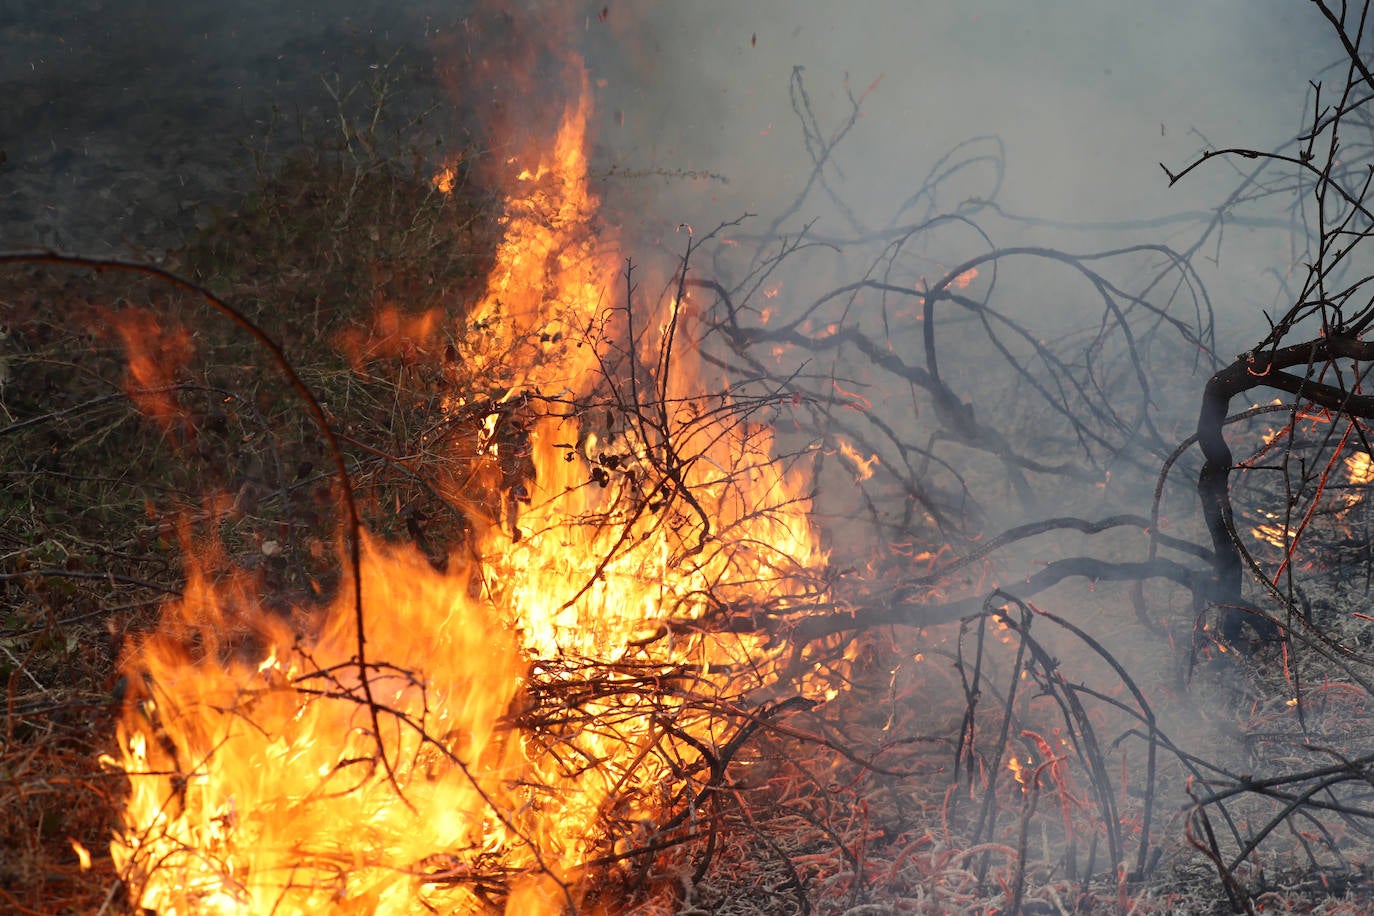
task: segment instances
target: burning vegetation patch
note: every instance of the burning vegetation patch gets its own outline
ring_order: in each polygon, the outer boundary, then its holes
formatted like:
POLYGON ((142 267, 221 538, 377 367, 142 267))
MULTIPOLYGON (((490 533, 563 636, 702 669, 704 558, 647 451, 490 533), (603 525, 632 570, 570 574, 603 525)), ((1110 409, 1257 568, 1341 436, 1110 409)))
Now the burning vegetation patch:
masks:
MULTIPOLYGON (((786 222, 804 201, 760 231, 743 220, 667 233, 669 258, 634 262, 588 159, 593 90, 580 59, 542 46, 514 54, 565 90, 529 124, 507 96, 497 119, 509 145, 378 161, 372 139, 349 131, 335 155, 286 163, 255 197, 162 267, 47 252, 4 255, 6 492, 4 805, 10 810, 0 888, 14 908, 197 913, 1158 912, 1277 909, 1343 893, 1361 907, 1370 857, 1368 616, 1348 609, 1369 584, 1368 308, 1346 255, 1374 226, 1364 206, 1362 60, 1353 54, 1341 104, 1318 112, 1295 154, 1239 152, 1288 177, 1250 177, 1227 207, 1303 192, 1316 203, 1306 278, 1266 338, 1235 361, 1219 357, 1209 300, 1187 253, 1219 241, 1220 215, 1183 251, 1148 243, 1088 254, 991 241, 1002 150, 986 138, 955 148, 881 225, 832 239, 786 222), (1049 275, 1063 284, 1076 324, 1056 330, 1018 299, 1049 275), (1165 416, 1172 387, 1202 393, 1198 417, 1165 416), (988 193, 952 193, 988 167, 988 193)), ((790 87, 821 180, 859 120, 861 97, 833 130, 821 130, 799 70, 790 87)), ((520 20, 500 15, 483 27, 514 48, 523 42, 520 20)), ((505 84, 472 60, 449 77, 505 84)), ((1318 4, 1346 38, 1355 25, 1318 4)))
MULTIPOLYGON (((138 694, 122 724, 118 766, 135 784, 114 864, 141 889, 140 904, 162 912, 304 912, 332 905, 360 912, 410 911, 417 903, 449 913, 500 904, 513 913, 576 908, 586 861, 657 834, 663 812, 688 803, 719 775, 702 759, 705 748, 729 744, 745 725, 729 710, 755 688, 771 684, 780 649, 746 633, 718 635, 699 622, 731 605, 785 613, 824 595, 821 561, 798 480, 784 473, 765 430, 747 422, 748 407, 722 400, 711 410, 694 390, 690 356, 675 353, 675 334, 690 335, 681 299, 636 331, 630 309, 605 300, 619 267, 592 246, 583 136, 586 100, 569 110, 548 162, 519 172, 486 291, 464 317, 468 327, 447 362, 465 381, 435 407, 447 439, 467 450, 449 458, 457 470, 439 493, 470 525, 468 549, 432 560, 363 540, 357 580, 297 627, 287 626, 239 576, 217 583, 196 571, 153 635, 131 651, 126 671, 138 694), (619 401, 598 390, 610 378, 646 395, 642 402, 619 401), (607 368, 624 361, 627 378, 607 368)), ((423 348, 433 328, 412 335, 423 348)))

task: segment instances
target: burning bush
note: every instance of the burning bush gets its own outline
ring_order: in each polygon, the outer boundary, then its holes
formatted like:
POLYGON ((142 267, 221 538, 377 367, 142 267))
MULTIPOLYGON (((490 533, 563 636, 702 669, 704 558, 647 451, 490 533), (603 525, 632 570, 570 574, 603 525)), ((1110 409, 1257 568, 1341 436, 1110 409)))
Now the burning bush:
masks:
MULTIPOLYGON (((795 206, 756 235, 745 220, 677 232, 667 270, 626 261, 588 173, 589 84, 577 58, 559 60, 567 91, 554 134, 522 138, 496 166, 465 173, 461 156, 402 169, 354 155, 283 169, 252 203, 182 254, 187 271, 53 253, 0 255, 0 263, 34 265, 5 294, 15 349, 4 439, 24 463, 25 493, 5 503, 23 536, 5 573, 10 710, 4 760, 16 805, 47 823, 85 869, 102 828, 116 837, 95 870, 127 890, 127 905, 171 913, 879 911, 1177 911, 1206 874, 1235 909, 1283 905, 1277 874, 1300 852, 1305 880, 1358 878, 1367 858, 1369 755, 1358 739, 1371 695, 1358 633, 1334 629, 1304 589, 1327 563, 1365 558, 1367 307, 1349 255, 1370 231, 1359 143, 1366 72, 1354 24, 1320 3, 1352 53, 1345 89, 1288 154, 1235 151, 1265 168, 1291 167, 1317 218, 1305 281, 1269 335, 1235 362, 1218 358, 1209 303, 1189 260, 1222 217, 1185 250, 1147 244, 1082 255, 1034 245, 998 247, 976 221, 996 215, 992 192, 940 213, 944 184, 1002 157, 989 140, 956 147, 882 225, 839 240, 788 226, 795 206), (35 759, 66 775, 92 739, 61 718, 84 703, 113 738, 79 816, 55 813, 35 759), (1166 433, 1158 405, 1190 359, 1207 379, 1194 435, 1166 433), (1045 275, 1068 276, 1080 332, 1049 329, 1018 298, 1045 275), (44 304, 55 298, 109 300, 125 309, 73 311, 120 330, 108 334, 48 321, 44 304), (1233 400, 1263 386, 1290 399, 1228 415, 1233 400), (145 474, 91 474, 118 445, 145 474), (92 267, 124 278, 92 287, 52 271, 92 267), (854 280, 814 293, 823 255, 854 280), (497 209, 464 180, 508 181, 497 209), (1198 445, 1197 492, 1173 485, 1198 445), (75 669, 81 681, 68 695, 50 685, 75 669), (109 630, 99 651, 89 647, 91 619, 109 630), (1120 635, 1154 633, 1145 650, 1120 635)), ((798 70, 791 89, 821 176, 861 111, 824 133, 798 70)), ((34 886, 42 859, 35 851, 5 881, 34 886)), ((1251 200, 1258 170, 1225 206, 1251 200)))

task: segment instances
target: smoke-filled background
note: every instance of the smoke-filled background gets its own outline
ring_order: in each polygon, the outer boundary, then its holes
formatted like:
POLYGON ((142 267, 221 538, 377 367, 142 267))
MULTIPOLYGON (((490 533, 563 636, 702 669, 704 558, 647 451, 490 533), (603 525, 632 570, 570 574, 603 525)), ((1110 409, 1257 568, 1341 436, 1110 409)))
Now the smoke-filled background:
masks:
MULTIPOLYGON (((827 140, 844 127, 860 99, 859 117, 822 172, 833 197, 816 187, 778 230, 795 232, 808 223, 818 237, 850 237, 915 218, 921 207, 901 208, 958 143, 982 137, 977 152, 994 152, 991 137, 1002 144, 1004 175, 987 164, 965 170, 933 207, 952 213, 968 198, 991 197, 1015 220, 998 221, 985 211, 978 219, 999 246, 1031 242, 1082 252, 1138 241, 1174 243, 1195 231, 1198 214, 1217 206, 1238 182, 1238 170, 1218 163, 1171 190, 1159 162, 1176 170, 1206 148, 1233 146, 1272 149, 1301 131, 1310 85, 1340 53, 1327 24, 1309 4, 1279 0, 1195 4, 1184 0, 1134 5, 1086 2, 802 3, 609 3, 604 24, 590 18, 590 66, 600 78, 601 150, 613 167, 640 175, 613 184, 651 186, 646 211, 669 227, 683 221, 706 226, 750 212, 759 231, 792 205, 815 169, 803 128, 827 140), (816 121, 807 126, 794 110, 793 70, 802 78, 816 121)), ((1250 326, 1254 305, 1274 290, 1253 281, 1267 267, 1283 266, 1285 239, 1260 239, 1241 225, 1231 236, 1221 265, 1197 263, 1233 321, 1250 326)))
POLYGON ((1309 80, 1336 54, 1326 25, 1307 4, 1275 0, 1198 4, 1179 1, 1132 5, 1062 2, 864 3, 841 9, 831 4, 783 2, 661 4, 610 3, 605 24, 624 44, 594 52, 592 69, 607 76, 602 115, 620 126, 602 134, 610 155, 651 167, 715 173, 731 181, 718 202, 762 212, 796 194, 810 170, 797 118, 789 111, 788 80, 793 67, 802 68, 821 123, 833 130, 849 115, 846 93, 865 94, 862 119, 846 158, 845 197, 860 214, 874 220, 889 216, 892 205, 956 142, 980 135, 997 134, 1008 146, 1005 206, 1022 214, 1061 220, 1119 220, 1150 217, 1206 202, 1197 190, 1166 195, 1157 161, 1177 162, 1209 143, 1269 146, 1292 135, 1309 80))
MULTIPOLYGON (((628 255, 643 261, 655 247, 680 256, 685 223, 698 233, 751 213, 724 234, 740 244, 697 270, 735 280, 758 266, 760 249, 803 232, 823 245, 787 261, 766 304, 776 322, 830 290, 880 270, 884 279, 917 289, 953 265, 998 247, 1041 246, 1080 255, 1149 243, 1186 251, 1244 176, 1238 161, 1209 163, 1171 189, 1161 163, 1176 173, 1208 148, 1275 149, 1301 132, 1310 116, 1311 86, 1341 54, 1328 25, 1310 5, 1292 2, 1124 5, 1089 3, 867 3, 855 5, 780 3, 605 4, 576 20, 596 87, 600 128, 597 151, 605 195, 632 230, 622 236, 628 255), (883 248, 911 226, 952 215, 959 219, 921 233, 897 255, 883 248)), ((1228 212, 1226 226, 1189 259, 1215 313, 1217 350, 1224 357, 1252 345, 1265 328, 1265 312, 1287 307, 1281 285, 1293 258, 1294 227, 1284 224, 1292 197, 1280 195, 1228 212)), ((1102 322, 1101 302, 1079 275, 1047 260, 1010 259, 998 265, 998 307, 1043 340, 1057 342, 1102 322)), ((1019 386, 998 352, 971 341, 980 334, 954 323, 941 339, 946 376, 960 397, 1008 435, 1052 435, 1037 407, 1004 394, 1019 386)), ((1181 351, 1152 365, 1150 408, 1166 439, 1181 440, 1194 422, 1202 380, 1181 351)), ((1006 512, 981 519, 994 528, 1045 514, 1035 502, 1061 499, 1055 478, 1030 479, 1019 491, 991 466, 973 473, 974 486, 1006 512)), ((906 430, 931 425, 929 404, 913 408, 901 380, 868 376, 852 351, 828 366, 848 378, 873 382, 863 392, 890 422, 906 430)), ((875 320, 878 302, 871 296, 845 314, 909 363, 921 363, 917 324, 875 320)), ((1178 288, 1150 284, 1158 256, 1117 258, 1105 272, 1125 289, 1144 289, 1162 307, 1178 288)), ((1089 512, 1147 506, 1149 480, 1128 487, 1121 474, 1089 512)), ((971 292, 982 296, 992 275, 985 265, 971 292)), ((1055 459, 1080 461, 1067 433, 1061 453, 1055 459)))

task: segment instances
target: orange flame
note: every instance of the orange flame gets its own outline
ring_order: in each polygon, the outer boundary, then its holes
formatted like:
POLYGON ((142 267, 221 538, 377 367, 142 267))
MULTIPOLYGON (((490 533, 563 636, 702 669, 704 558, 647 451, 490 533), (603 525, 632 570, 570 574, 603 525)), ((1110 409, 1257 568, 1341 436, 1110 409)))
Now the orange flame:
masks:
POLYGON ((128 375, 127 392, 141 412, 168 426, 183 415, 172 388, 178 375, 189 362, 194 353, 194 345, 189 330, 178 324, 167 326, 153 313, 140 309, 126 309, 114 317, 113 324, 123 343, 128 359, 128 375))
POLYGON ((84 845, 75 839, 69 837, 68 841, 78 858, 78 864, 81 871, 85 872, 90 870, 92 866, 91 855, 84 845))
POLYGON ((856 482, 862 482, 871 478, 879 461, 878 455, 874 454, 865 459, 851 443, 844 439, 838 439, 840 453, 855 467, 856 482))
POLYGON ((1023 786, 1027 785, 1026 776, 1023 765, 1019 758, 1014 753, 1008 757, 1008 768, 1017 782, 1023 786))
POLYGON ((1374 458, 1368 452, 1360 452, 1345 458, 1345 467, 1349 483, 1356 486, 1367 486, 1374 482, 1374 458))
POLYGON ((412 357, 420 355, 433 348, 442 321, 439 309, 429 309, 417 314, 407 314, 394 305, 385 304, 376 312, 370 329, 349 328, 338 334, 337 345, 349 358, 355 370, 360 370, 371 360, 386 357, 412 357))
POLYGON ((434 175, 431 181, 433 187, 441 193, 446 195, 451 194, 456 184, 457 174, 455 167, 451 164, 446 164, 434 175))
POLYGON ((1350 488, 1342 497, 1343 508, 1338 513, 1338 517, 1344 517, 1364 500, 1366 490, 1374 481, 1374 457, 1367 452, 1358 452, 1344 459, 1344 467, 1350 488))
POLYGON ((448 859, 431 857, 437 851, 471 851, 503 839, 493 835, 482 796, 506 797, 500 777, 519 748, 496 737, 494 727, 511 703, 525 666, 503 629, 455 596, 455 588, 418 556, 368 542, 363 570, 365 604, 389 618, 368 634, 373 653, 395 667, 393 676, 373 676, 386 706, 406 710, 413 724, 444 740, 431 746, 398 719, 385 739, 397 767, 403 801, 374 763, 375 749, 357 693, 350 601, 345 597, 326 614, 320 635, 303 645, 286 621, 252 611, 256 598, 246 577, 219 584, 193 566, 181 601, 165 609, 160 631, 140 648, 139 664, 154 678, 152 692, 120 728, 121 767, 132 776, 126 831, 111 848, 122 873, 141 880, 141 905, 162 913, 268 913, 274 900, 290 906, 277 911, 383 912, 385 903, 430 896, 424 879, 443 875, 448 859), (432 656, 463 660, 460 665, 429 665, 432 656), (406 670, 425 670, 423 683, 403 675, 406 670), (251 650, 257 644, 271 647, 265 659, 251 650), (187 643, 196 643, 200 657, 188 655, 187 643))
MULTIPOLYGON (((1270 521, 1272 522, 1261 523, 1251 528, 1252 535, 1258 539, 1278 548, 1285 548, 1293 532, 1291 528, 1279 521, 1270 521)), ((1271 513, 1264 513, 1276 519, 1271 513)))
MULTIPOLYGON (((806 573, 822 565, 803 479, 778 468, 769 429, 697 407, 699 357, 680 345, 656 374, 658 418, 652 430, 594 428, 560 407, 534 419, 528 433, 526 491, 479 539, 480 564, 461 563, 463 574, 442 576, 420 555, 366 539, 362 580, 381 734, 375 733, 360 689, 351 603, 342 599, 322 612, 298 611, 294 623, 261 609, 251 581, 190 568, 185 592, 128 667, 148 694, 131 706, 119 731, 120 760, 108 762, 129 774, 132 792, 111 854, 141 906, 163 914, 456 913, 491 908, 481 874, 507 874, 505 911, 514 914, 552 913, 576 904, 583 862, 628 841, 598 833, 606 819, 652 826, 664 787, 682 781, 676 761, 730 740, 729 727, 686 703, 689 693, 729 700, 770 682, 777 652, 759 638, 685 626, 726 606, 796 608, 817 592, 806 573), (521 729, 520 713, 540 685, 559 685, 589 664, 609 682, 617 664, 670 673, 680 687, 582 701, 582 719, 604 725, 549 734, 521 729), (644 474, 633 478, 621 468, 670 447, 675 455, 646 498, 644 474), (391 775, 376 756, 385 747, 391 775)), ((525 395, 565 405, 589 394, 614 346, 607 330, 621 325, 608 299, 619 265, 593 245, 597 201, 587 188, 585 133, 591 105, 584 94, 566 113, 550 158, 521 174, 486 293, 458 332, 466 362, 510 401, 525 395)), ((670 302, 639 343, 645 354, 661 354, 694 332, 691 302, 670 302)), ((491 427, 483 447, 495 454, 502 446, 491 427)), ((384 317, 374 338, 390 339, 384 317)))

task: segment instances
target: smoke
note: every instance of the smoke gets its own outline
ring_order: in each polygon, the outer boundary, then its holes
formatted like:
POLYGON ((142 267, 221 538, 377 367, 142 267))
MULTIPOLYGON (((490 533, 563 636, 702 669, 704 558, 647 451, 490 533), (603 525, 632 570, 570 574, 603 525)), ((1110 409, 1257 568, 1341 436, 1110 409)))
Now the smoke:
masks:
MULTIPOLYGON (((787 2, 661 4, 623 1, 589 5, 583 21, 589 65, 599 85, 600 152, 609 198, 633 201, 625 210, 650 216, 641 230, 646 241, 665 239, 680 222, 706 228, 748 212, 761 216, 747 227, 759 232, 793 203, 814 172, 814 144, 839 132, 862 97, 859 117, 822 172, 834 199, 816 187, 779 230, 795 231, 808 223, 820 237, 849 236, 900 221, 899 208, 954 145, 974 137, 995 137, 1004 147, 1005 175, 983 166, 959 175, 936 206, 950 213, 966 198, 995 195, 1005 212, 1036 221, 978 219, 999 246, 1029 242, 1083 252, 1133 241, 1180 243, 1196 225, 1165 218, 1214 209, 1235 186, 1240 173, 1226 164, 1204 169, 1170 190, 1161 162, 1176 170, 1207 148, 1234 146, 1270 149, 1301 132, 1309 81, 1340 54, 1327 25, 1309 6, 1276 0, 1194 3, 1178 0, 1124 7, 1081 0, 1028 4, 1005 0, 938 4, 787 2), (799 119, 794 72, 803 82, 815 124, 799 119)), ((1274 287, 1255 282, 1262 270, 1286 262, 1282 239, 1255 236, 1240 227, 1220 264, 1198 263, 1205 279, 1238 305, 1223 325, 1236 328, 1239 345, 1252 328, 1254 304, 1267 304, 1274 287)))
MULTIPOLYGON (((909 281, 997 246, 1039 245, 1082 254, 1145 242, 1186 249, 1244 176, 1238 160, 1212 162, 1171 187, 1161 163, 1176 172, 1205 150, 1232 147, 1272 150, 1305 129, 1313 80, 1342 55, 1328 25, 1310 6, 1277 0, 1196 3, 1174 0, 1127 7, 1081 0, 1028 4, 1007 0, 937 4, 788 2, 666 4, 622 1, 586 4, 579 25, 596 90, 600 123, 598 157, 606 197, 635 232, 622 232, 637 259, 656 247, 680 255, 682 223, 701 231, 749 213, 739 235, 808 231, 821 240, 851 239, 939 213, 971 213, 985 239, 965 226, 931 234, 921 264, 909 267, 909 281), (958 143, 982 158, 940 184, 940 199, 913 197, 958 143), (854 122, 817 170, 817 151, 843 131, 854 122), (977 205, 994 196, 998 210, 977 205)), ((1279 304, 1293 236, 1281 227, 1289 198, 1231 213, 1221 246, 1194 253, 1192 265, 1217 310, 1218 352, 1247 348, 1264 327, 1263 310, 1279 304)), ((1079 330, 1094 317, 1074 279, 1063 271, 1023 264, 1015 277, 1018 315, 1047 338, 1079 330)), ((807 284, 772 304, 779 312, 865 270, 861 257, 812 265, 807 284)), ((1195 409, 1196 385, 1162 405, 1183 424, 1195 409)))
POLYGON ((997 134, 1007 146, 1006 207, 1017 212, 1061 221, 1146 218, 1199 204, 1161 191, 1165 181, 1157 162, 1179 162, 1207 144, 1271 145, 1295 134, 1308 79, 1336 55, 1323 21, 1309 10, 1281 0, 1194 3, 1172 0, 1127 8, 1076 0, 1029 4, 1007 1, 934 4, 867 2, 851 8, 818 2, 652 4, 609 2, 604 24, 591 17, 592 48, 588 63, 607 82, 601 92, 604 154, 625 168, 722 174, 730 184, 709 189, 718 210, 773 211, 804 184, 811 167, 788 93, 792 68, 802 67, 819 122, 833 130, 848 114, 847 92, 862 94, 874 81, 843 165, 844 198, 863 216, 876 221, 953 144, 976 135, 997 134))
MULTIPOLYGON (((1275 0, 1198 3, 1176 0, 1128 6, 1080 0, 838 4, 765 0, 746 4, 614 2, 591 5, 583 23, 589 66, 598 88, 600 162, 606 196, 635 227, 640 246, 681 253, 680 223, 704 230, 747 213, 759 214, 738 230, 742 237, 801 231, 824 240, 852 239, 936 213, 972 213, 986 239, 963 225, 943 231, 903 267, 908 285, 996 246, 1039 245, 1082 254, 1149 242, 1185 249, 1244 176, 1234 162, 1212 162, 1171 188, 1161 163, 1176 172, 1208 148, 1274 149, 1308 126, 1311 81, 1342 54, 1324 20, 1308 5, 1275 0), (938 201, 913 197, 957 145, 983 158, 942 184, 938 201), (816 152, 847 128, 854 124, 820 169, 816 152), (1000 210, 980 205, 994 194, 1000 210)), ((1224 358, 1251 345, 1264 326, 1263 309, 1279 301, 1293 237, 1281 226, 1290 199, 1274 199, 1235 215, 1219 242, 1192 254, 1192 265, 1216 309, 1217 350, 1224 358)), ((986 531, 1066 511, 1099 518, 1114 511, 1148 511, 1152 471, 1046 491, 1033 509, 1007 483, 987 484, 1007 470, 972 458, 963 469, 995 503, 986 531)), ((1101 319, 1100 304, 1075 273, 1050 264, 1017 264, 1002 273, 999 305, 1045 340, 1058 341, 1101 319)), ((959 396, 977 404, 979 418, 1013 435, 1060 436, 1041 416, 1019 414, 1018 385, 997 354, 953 332, 941 339, 959 396)), ((1193 367, 1161 361, 1151 382, 1151 418, 1175 442, 1189 434, 1204 378, 1193 367)), ((830 288, 859 278, 872 256, 819 254, 770 306, 786 315, 830 288)), ((1046 561, 1077 552, 1136 550, 1130 538, 1062 537, 1005 553, 1006 567, 1030 575, 1046 561)), ((890 379, 865 392, 889 424, 906 432, 932 423, 929 405, 914 409, 890 379)), ((1099 610, 1094 632, 1111 634, 1110 642, 1136 641, 1118 606, 1099 610)), ((885 338, 888 345, 919 363, 919 334, 909 327, 885 338)), ((1144 284, 1149 269, 1144 258, 1112 267, 1122 285, 1144 284)), ((1153 637, 1124 650, 1144 665, 1166 670, 1153 637)), ((839 367, 862 381, 868 366, 852 356, 839 367)), ((1193 495, 1184 471, 1178 513, 1189 514, 1193 495)), ((1161 612, 1186 619, 1186 607, 1161 612)), ((1076 460, 1072 444, 1059 459, 1076 460)))

